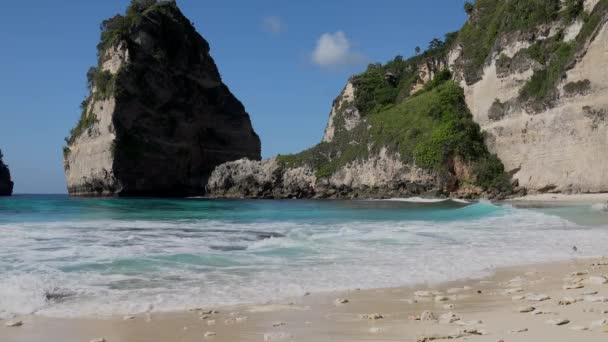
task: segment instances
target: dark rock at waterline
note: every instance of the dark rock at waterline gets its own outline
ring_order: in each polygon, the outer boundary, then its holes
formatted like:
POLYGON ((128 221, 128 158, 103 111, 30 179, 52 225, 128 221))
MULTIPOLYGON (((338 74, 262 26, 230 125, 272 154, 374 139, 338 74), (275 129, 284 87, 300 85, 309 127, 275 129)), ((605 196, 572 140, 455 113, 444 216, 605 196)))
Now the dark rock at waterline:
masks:
POLYGON ((8 196, 12 195, 14 183, 12 182, 11 177, 10 171, 7 165, 3 161, 3 155, 0 149, 0 196, 8 196))

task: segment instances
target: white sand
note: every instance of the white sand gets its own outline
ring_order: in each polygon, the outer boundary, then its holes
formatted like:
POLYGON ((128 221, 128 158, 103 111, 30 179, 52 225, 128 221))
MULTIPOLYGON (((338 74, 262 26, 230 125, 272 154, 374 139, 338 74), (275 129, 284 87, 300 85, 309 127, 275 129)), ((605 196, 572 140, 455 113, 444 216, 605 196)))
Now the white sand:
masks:
POLYGON ((248 306, 241 306, 158 314, 141 314, 127 320, 122 317, 111 319, 54 319, 32 316, 16 318, 25 322, 21 327, 0 327, 0 342, 30 342, 47 341, 80 342, 103 338, 108 342, 295 341, 428 341, 436 337, 453 338, 457 341, 504 342, 543 341, 567 342, 576 341, 608 341, 608 284, 602 284, 602 276, 608 273, 608 259, 593 259, 501 269, 493 276, 483 280, 470 280, 430 286, 312 294, 285 302, 248 306), (421 315, 425 318, 438 318, 438 321, 419 321, 421 315), (220 312, 203 312, 213 309, 220 312), (349 301, 337 301, 338 297, 349 301))

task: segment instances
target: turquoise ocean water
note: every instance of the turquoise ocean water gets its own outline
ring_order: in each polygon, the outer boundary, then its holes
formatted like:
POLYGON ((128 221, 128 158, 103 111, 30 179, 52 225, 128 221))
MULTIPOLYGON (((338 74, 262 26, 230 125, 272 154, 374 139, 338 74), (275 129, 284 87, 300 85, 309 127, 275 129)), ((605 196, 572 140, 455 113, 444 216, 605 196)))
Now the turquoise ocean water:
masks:
POLYGON ((566 259, 576 256, 594 256, 608 253, 608 214, 590 205, 562 208, 521 209, 488 203, 428 202, 418 200, 400 201, 227 201, 196 199, 74 199, 61 195, 23 195, 0 199, 0 318, 29 313, 63 317, 90 315, 130 314, 148 311, 182 310, 191 307, 244 303, 258 303, 301 295, 307 292, 408 285, 483 276, 500 266, 566 259), (572 252, 572 245, 577 245, 579 253, 572 252))

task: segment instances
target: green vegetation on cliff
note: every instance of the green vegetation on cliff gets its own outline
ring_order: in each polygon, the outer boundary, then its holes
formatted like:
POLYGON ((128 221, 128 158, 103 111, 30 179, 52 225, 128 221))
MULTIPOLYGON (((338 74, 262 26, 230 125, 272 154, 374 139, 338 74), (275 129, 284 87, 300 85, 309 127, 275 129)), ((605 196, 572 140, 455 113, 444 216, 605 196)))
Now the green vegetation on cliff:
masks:
POLYGON ((545 24, 548 33, 549 25, 560 24, 564 27, 577 20, 583 20, 583 27, 574 41, 565 42, 563 30, 547 39, 539 40, 521 52, 539 63, 541 67, 525 85, 520 94, 520 100, 529 103, 532 108, 541 109, 552 104, 558 95, 557 86, 562 80, 567 70, 573 63, 577 55, 597 31, 602 20, 608 12, 608 0, 600 0, 590 15, 584 12, 584 0, 478 0, 468 9, 470 18, 458 34, 458 40, 462 47, 462 66, 465 79, 468 84, 474 83, 480 79, 483 73, 483 68, 496 46, 497 39, 508 34, 516 34, 531 37, 538 32, 540 27, 545 24))
MULTIPOLYGON (((318 177, 329 177, 341 167, 353 161, 362 161, 386 148, 389 153, 398 153, 402 161, 422 168, 442 172, 450 172, 451 163, 456 156, 473 165, 477 178, 470 181, 483 187, 504 190, 508 189, 510 185, 500 161, 489 153, 484 143, 484 136, 479 127, 473 120, 464 100, 464 92, 451 78, 450 72, 444 69, 420 91, 400 101, 396 95, 390 101, 386 100, 367 107, 367 112, 362 112, 363 122, 350 131, 342 129, 343 119, 339 112, 335 119, 336 132, 331 142, 324 142, 310 149, 295 155, 279 156, 279 162, 290 168, 307 164, 314 168, 318 177)), ((382 66, 369 67, 367 72, 354 78, 354 80, 372 78, 382 66)), ((357 88, 356 94, 360 97, 362 90, 357 88)), ((395 60, 386 65, 395 66, 395 60)), ((402 77, 412 77, 405 72, 402 77)), ((392 86, 397 87, 403 79, 392 86)), ((392 80, 385 80, 389 85, 392 80)), ((356 102, 358 109, 361 102, 356 102)), ((378 91, 375 87, 370 91, 378 91)))

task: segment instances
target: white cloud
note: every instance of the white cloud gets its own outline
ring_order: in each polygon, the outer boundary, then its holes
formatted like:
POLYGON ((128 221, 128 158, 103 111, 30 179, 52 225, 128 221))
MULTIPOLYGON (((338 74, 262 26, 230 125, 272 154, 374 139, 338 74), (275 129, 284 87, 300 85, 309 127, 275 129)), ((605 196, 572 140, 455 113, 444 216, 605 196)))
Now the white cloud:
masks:
POLYGON ((312 54, 312 62, 320 66, 325 67, 337 66, 351 64, 359 64, 364 62, 364 59, 362 55, 353 51, 351 44, 343 31, 338 31, 334 33, 325 33, 318 39, 317 44, 312 54))
POLYGON ((266 31, 275 34, 279 34, 285 31, 286 27, 281 18, 277 16, 268 16, 263 18, 263 26, 266 31))

